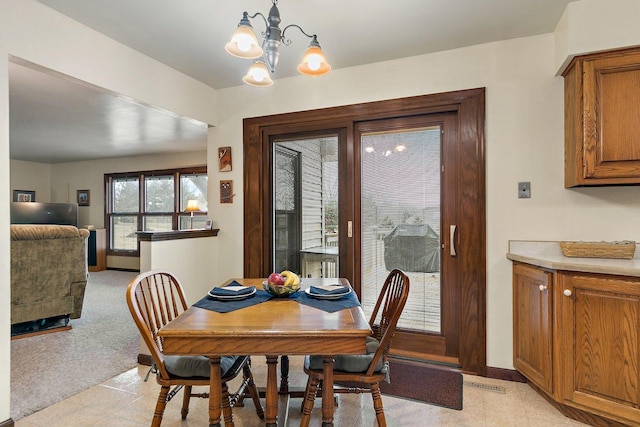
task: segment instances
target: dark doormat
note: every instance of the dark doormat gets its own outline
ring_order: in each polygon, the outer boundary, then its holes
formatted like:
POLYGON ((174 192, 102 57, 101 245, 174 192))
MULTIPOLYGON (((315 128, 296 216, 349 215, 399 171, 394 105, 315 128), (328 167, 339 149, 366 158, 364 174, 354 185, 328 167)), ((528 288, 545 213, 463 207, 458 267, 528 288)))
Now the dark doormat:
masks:
POLYGON ((463 377, 461 373, 455 370, 436 365, 393 358, 389 358, 390 370, 390 383, 380 382, 380 388, 383 395, 388 395, 420 401, 456 410, 462 410, 463 403, 463 377))

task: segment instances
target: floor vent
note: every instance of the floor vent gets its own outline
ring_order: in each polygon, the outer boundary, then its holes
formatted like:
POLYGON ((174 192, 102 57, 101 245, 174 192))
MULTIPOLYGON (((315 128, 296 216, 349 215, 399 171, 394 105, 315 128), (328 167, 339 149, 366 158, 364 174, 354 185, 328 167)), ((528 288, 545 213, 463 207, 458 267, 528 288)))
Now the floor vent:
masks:
POLYGON ((481 383, 469 381, 464 381, 462 385, 472 387, 484 390, 502 394, 506 394, 506 388, 502 386, 481 383))

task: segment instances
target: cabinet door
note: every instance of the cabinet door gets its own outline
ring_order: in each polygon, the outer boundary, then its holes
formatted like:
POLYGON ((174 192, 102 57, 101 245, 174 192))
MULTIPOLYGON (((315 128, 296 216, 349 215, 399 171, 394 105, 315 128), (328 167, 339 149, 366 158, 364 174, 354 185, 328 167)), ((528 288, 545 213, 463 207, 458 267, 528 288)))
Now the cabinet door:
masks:
POLYGON ((640 279, 615 276, 561 273, 560 288, 557 298, 561 298, 562 322, 562 368, 563 375, 562 388, 563 403, 620 421, 626 424, 640 426, 640 279))
POLYGON ((640 114, 640 53, 637 49, 591 55, 577 59, 565 77, 565 172, 576 176, 565 176, 565 186, 640 183, 640 132, 638 127, 640 114))
POLYGON ((552 316, 551 289, 553 278, 552 273, 536 268, 521 264, 514 264, 513 271, 513 287, 514 347, 514 367, 526 377, 548 393, 553 395, 552 344, 552 316))

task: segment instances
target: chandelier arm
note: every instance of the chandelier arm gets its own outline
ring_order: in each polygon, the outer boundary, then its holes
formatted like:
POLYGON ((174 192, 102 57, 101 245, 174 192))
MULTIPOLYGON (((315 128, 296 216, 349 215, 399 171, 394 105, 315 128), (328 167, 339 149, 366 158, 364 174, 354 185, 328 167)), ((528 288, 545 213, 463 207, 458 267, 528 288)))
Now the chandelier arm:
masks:
POLYGON ((282 43, 288 46, 293 42, 289 39, 285 39, 285 34, 286 30, 292 27, 293 27, 297 28, 300 32, 309 38, 312 38, 317 37, 316 34, 311 35, 305 32, 299 25, 295 24, 288 24, 282 31, 281 35, 282 39, 282 43))
MULTIPOLYGON (((262 34, 265 34, 269 27, 266 17, 261 13, 259 12, 254 13, 256 14, 250 15, 247 14, 248 18, 253 19, 258 16, 259 16, 262 18, 265 25, 265 32, 262 34)), ((246 11, 245 13, 247 13, 246 11)))

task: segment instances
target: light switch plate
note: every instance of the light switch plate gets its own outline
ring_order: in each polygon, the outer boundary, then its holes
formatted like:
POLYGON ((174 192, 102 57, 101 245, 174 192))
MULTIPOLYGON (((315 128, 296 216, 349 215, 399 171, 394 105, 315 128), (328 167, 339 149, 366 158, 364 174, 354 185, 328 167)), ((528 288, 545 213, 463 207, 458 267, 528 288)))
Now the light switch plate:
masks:
POLYGON ((518 185, 518 198, 529 198, 531 197, 531 193, 530 182, 519 182, 518 185))

